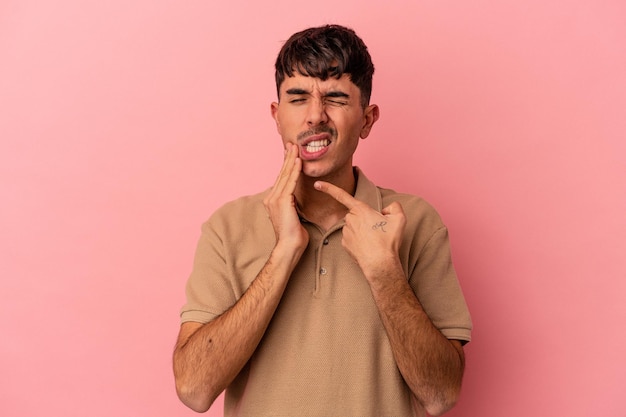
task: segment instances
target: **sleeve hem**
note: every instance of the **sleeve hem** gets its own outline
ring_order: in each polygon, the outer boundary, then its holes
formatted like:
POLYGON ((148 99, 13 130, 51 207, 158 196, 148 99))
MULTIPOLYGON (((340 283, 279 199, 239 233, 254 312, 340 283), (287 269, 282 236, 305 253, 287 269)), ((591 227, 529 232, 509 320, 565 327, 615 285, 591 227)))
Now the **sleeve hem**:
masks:
POLYGON ((448 339, 452 339, 457 340, 464 342, 463 344, 467 343, 471 341, 471 332, 469 329, 461 328, 451 328, 449 329, 440 329, 441 333, 448 339))
POLYGON ((197 322, 205 324, 215 319, 218 315, 209 312, 197 310, 189 310, 185 311, 182 311, 180 315, 181 319, 181 324, 187 322, 197 322))

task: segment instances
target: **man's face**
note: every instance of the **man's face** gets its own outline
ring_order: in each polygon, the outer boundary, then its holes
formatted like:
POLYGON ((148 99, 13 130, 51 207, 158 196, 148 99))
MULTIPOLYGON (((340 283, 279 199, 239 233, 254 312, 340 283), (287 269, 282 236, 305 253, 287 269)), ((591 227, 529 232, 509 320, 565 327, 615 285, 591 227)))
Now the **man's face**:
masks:
POLYGON ((281 85, 279 102, 271 105, 272 114, 284 144, 292 143, 297 145, 303 164, 303 174, 310 177, 321 178, 347 174, 352 172, 352 156, 356 149, 359 139, 367 137, 373 124, 378 119, 378 107, 372 104, 364 109, 361 105, 361 94, 357 86, 353 84, 346 73, 340 79, 332 78, 324 80, 295 73, 293 77, 287 77, 281 85))

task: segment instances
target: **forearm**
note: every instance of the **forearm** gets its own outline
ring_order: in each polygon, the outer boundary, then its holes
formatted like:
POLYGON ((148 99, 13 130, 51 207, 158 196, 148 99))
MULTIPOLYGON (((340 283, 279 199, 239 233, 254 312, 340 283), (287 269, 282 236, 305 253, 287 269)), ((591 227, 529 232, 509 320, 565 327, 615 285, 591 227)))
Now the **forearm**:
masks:
POLYGON ((178 395, 185 404, 196 411, 206 411, 217 397, 234 379, 252 355, 261 339, 279 303, 290 275, 301 254, 296 251, 284 251, 277 247, 272 253, 267 263, 237 303, 219 317, 206 324, 188 323, 183 324, 174 354, 174 371, 178 395))
POLYGON ((456 341, 449 341, 432 323, 410 287, 399 263, 395 258, 387 262, 379 263, 382 267, 374 268, 366 273, 382 321, 387 332, 398 367, 408 385, 416 398, 431 415, 439 415, 451 408, 458 398, 464 367, 464 357, 461 345, 456 341))
POLYGON ((416 297, 405 276, 398 255, 405 231, 406 217, 400 203, 395 201, 378 212, 335 185, 322 181, 316 181, 315 188, 331 196, 349 209, 343 229, 342 245, 359 265, 369 284, 382 321, 388 336, 397 365, 417 401, 432 415, 438 415, 452 407, 458 398, 464 366, 463 349, 458 341, 448 341, 433 324, 416 297))

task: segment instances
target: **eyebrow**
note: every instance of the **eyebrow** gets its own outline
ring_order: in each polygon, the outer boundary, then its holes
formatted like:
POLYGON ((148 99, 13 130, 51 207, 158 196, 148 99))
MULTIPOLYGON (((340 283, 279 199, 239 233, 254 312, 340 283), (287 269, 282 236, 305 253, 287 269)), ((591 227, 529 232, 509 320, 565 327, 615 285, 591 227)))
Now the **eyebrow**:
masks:
POLYGON ((341 91, 329 91, 326 95, 325 93, 325 97, 336 98, 347 98, 351 97, 346 93, 341 91))
MULTIPOLYGON (((329 91, 328 93, 324 94, 324 97, 337 98, 347 98, 351 97, 346 93, 341 91, 329 91)), ((287 90, 286 89, 286 94, 295 95, 305 95, 310 94, 310 92, 306 90, 299 88, 292 88, 287 90)))
POLYGON ((286 90, 286 94, 295 95, 302 95, 309 94, 309 91, 299 88, 293 88, 286 90))

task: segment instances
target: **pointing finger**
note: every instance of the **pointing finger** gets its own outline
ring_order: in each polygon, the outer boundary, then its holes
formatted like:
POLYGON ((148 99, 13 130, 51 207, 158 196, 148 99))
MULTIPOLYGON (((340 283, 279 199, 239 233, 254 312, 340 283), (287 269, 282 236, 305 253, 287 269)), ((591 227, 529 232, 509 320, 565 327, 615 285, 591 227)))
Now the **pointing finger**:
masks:
POLYGON ((329 195, 349 209, 354 208, 360 202, 358 200, 341 188, 336 186, 333 184, 323 181, 316 181, 314 185, 316 189, 325 193, 329 195))

